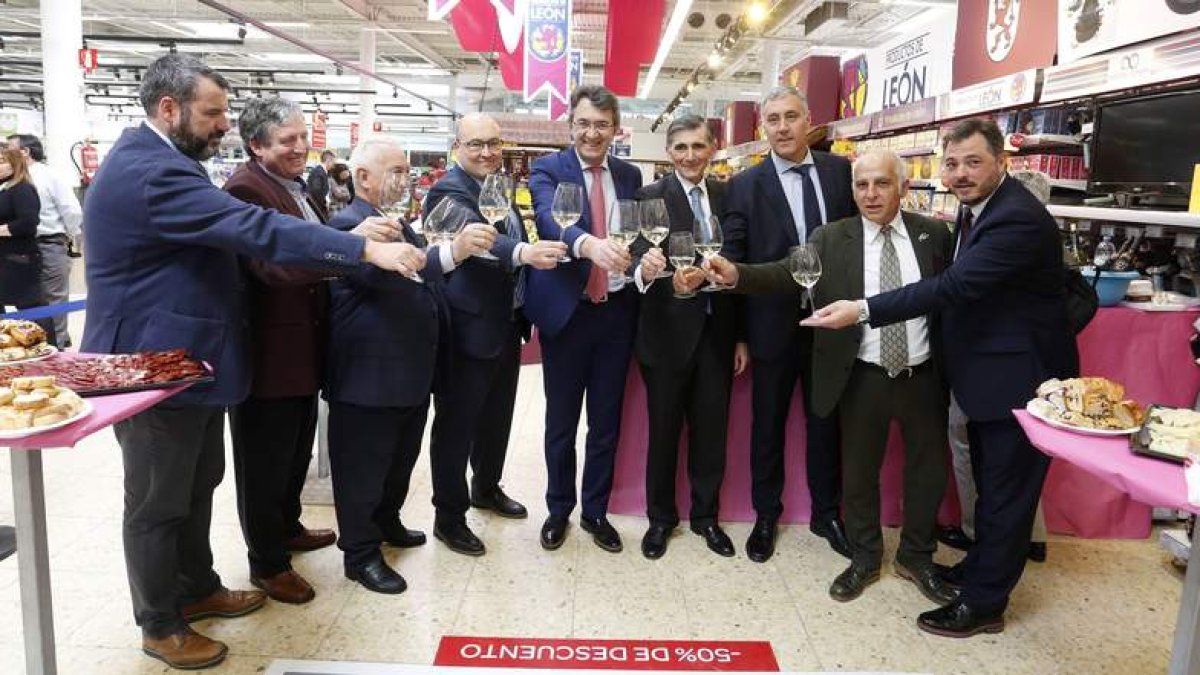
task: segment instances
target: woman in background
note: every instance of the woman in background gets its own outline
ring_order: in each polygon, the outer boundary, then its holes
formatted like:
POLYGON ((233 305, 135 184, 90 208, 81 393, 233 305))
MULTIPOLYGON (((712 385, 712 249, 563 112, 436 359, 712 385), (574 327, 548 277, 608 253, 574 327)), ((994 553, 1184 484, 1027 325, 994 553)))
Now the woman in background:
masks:
MULTIPOLYGON (((4 147, 0 152, 0 314, 5 306, 13 306, 19 310, 46 305, 40 282, 41 255, 35 239, 39 222, 40 204, 36 189, 31 182, 26 161, 19 149, 4 147)), ((53 320, 43 319, 36 322, 46 330, 48 343, 54 344, 53 320)))
POLYGON ((330 171, 331 178, 329 200, 329 216, 331 217, 351 202, 354 196, 349 167, 343 163, 337 163, 330 171))

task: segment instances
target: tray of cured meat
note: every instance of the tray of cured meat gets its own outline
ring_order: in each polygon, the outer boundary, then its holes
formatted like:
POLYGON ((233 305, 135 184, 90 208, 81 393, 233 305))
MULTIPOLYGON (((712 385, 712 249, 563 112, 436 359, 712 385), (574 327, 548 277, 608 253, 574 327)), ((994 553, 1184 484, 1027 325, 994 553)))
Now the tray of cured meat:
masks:
POLYGON ((169 351, 106 355, 61 355, 42 361, 0 366, 0 387, 8 386, 13 377, 54 376, 59 384, 84 397, 175 387, 184 384, 200 384, 214 381, 214 374, 207 364, 191 358, 184 349, 169 351))

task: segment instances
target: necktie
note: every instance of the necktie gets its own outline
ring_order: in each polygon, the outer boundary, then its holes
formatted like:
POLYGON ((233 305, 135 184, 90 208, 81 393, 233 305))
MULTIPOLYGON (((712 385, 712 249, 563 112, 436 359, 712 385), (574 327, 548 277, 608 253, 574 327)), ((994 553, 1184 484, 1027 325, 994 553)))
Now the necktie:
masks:
MULTIPOLYGON (((591 218, 591 235, 598 238, 607 238, 606 215, 606 204, 604 188, 603 170, 602 166, 587 167, 592 176, 592 183, 589 193, 589 202, 591 218)), ((608 282, 608 273, 593 262, 586 286, 587 297, 594 303, 604 302, 607 298, 608 282)))
POLYGON ((702 202, 703 192, 699 186, 693 186, 689 192, 691 206, 695 220, 701 224, 701 232, 706 242, 711 238, 709 225, 703 209, 702 202))
MULTIPOLYGON (((898 322, 881 328, 880 357, 880 364, 893 376, 908 365, 908 352, 906 322, 898 322)), ((899 261, 892 239, 893 228, 886 227, 881 231, 884 239, 880 260, 880 292, 886 292, 898 288, 902 285, 899 261)))
POLYGON ((811 172, 814 167, 814 164, 801 164, 788 170, 801 174, 804 223, 797 224, 804 229, 799 243, 804 243, 812 232, 823 223, 819 202, 814 183, 811 177, 811 172))
POLYGON ((960 210, 957 227, 959 233, 958 248, 960 252, 965 249, 967 239, 973 225, 974 214, 970 208, 965 207, 960 210))

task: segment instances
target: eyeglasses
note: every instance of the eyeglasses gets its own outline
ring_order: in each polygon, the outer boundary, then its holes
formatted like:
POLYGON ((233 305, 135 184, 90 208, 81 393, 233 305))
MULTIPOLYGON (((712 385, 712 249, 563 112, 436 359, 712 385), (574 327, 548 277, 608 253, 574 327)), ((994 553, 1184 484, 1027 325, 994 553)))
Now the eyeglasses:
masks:
POLYGON ((583 132, 594 130, 599 133, 606 133, 614 128, 613 123, 606 121, 593 121, 578 119, 573 121, 572 125, 575 130, 583 132))
POLYGON ((461 144, 465 147, 472 153, 481 153, 485 147, 493 153, 500 151, 503 145, 503 141, 498 138, 486 140, 472 140, 461 144))

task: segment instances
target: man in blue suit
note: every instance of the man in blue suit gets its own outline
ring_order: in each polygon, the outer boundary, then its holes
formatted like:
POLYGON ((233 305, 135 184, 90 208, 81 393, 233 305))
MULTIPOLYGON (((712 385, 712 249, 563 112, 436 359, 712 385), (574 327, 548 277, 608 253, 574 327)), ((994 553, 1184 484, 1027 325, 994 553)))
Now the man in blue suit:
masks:
MULTIPOLYGON (((796 326, 803 310, 793 295, 746 297, 743 320, 753 366, 751 458, 752 503, 758 517, 745 545, 748 558, 761 563, 773 556, 785 478, 784 453, 786 421, 797 379, 802 380, 806 430, 806 470, 811 503, 810 531, 827 539, 833 549, 848 558, 850 554, 840 514, 841 484, 836 410, 823 417, 812 408, 812 331, 796 326)), ((820 225, 858 214, 853 200, 850 163, 841 157, 808 150, 809 112, 804 96, 793 87, 777 87, 763 98, 760 113, 772 150, 762 163, 734 177, 729 186, 724 220, 725 242, 721 255, 732 261, 746 263, 770 262, 786 257, 789 248, 806 242, 820 225)))
POLYGON ((530 184, 539 238, 560 239, 570 248, 572 261, 550 270, 530 270, 525 305, 526 315, 538 328, 543 358, 544 387, 546 396, 545 451, 548 473, 546 500, 549 514, 541 530, 540 544, 547 550, 557 550, 564 542, 570 514, 576 505, 576 433, 585 392, 587 396, 588 424, 582 484, 581 525, 601 548, 616 553, 622 549, 620 536, 606 518, 627 369, 632 352, 636 314, 636 291, 627 288, 622 272, 631 264, 628 251, 605 238, 616 199, 632 199, 642 184, 641 172, 634 166, 607 154, 620 123, 619 102, 610 90, 599 86, 577 87, 570 100, 571 147, 533 162, 530 184), (581 185, 584 197, 578 223, 560 228, 551 215, 555 192, 560 182, 581 185))
POLYGON ((959 218, 956 260, 944 273, 865 300, 839 301, 821 309, 805 324, 827 328, 841 328, 868 321, 875 328, 929 313, 940 314, 946 368, 953 394, 967 417, 972 463, 977 481, 976 542, 960 565, 941 569, 944 579, 962 587, 957 601, 918 616, 920 629, 952 638, 1002 631, 1008 598, 1023 572, 1035 511, 1050 459, 1031 445, 1010 411, 1023 407, 1043 380, 1076 376, 1079 358, 1067 318, 1065 277, 1058 228, 1052 216, 1030 192, 1004 172, 1003 137, 992 121, 972 119, 958 123, 943 137, 944 153, 942 178, 964 206, 959 218))
MULTIPOLYGON (((422 546, 426 540, 423 533, 405 528, 398 515, 408 493, 410 476, 420 449, 438 357, 440 299, 432 285, 473 254, 486 252, 495 244, 495 230, 481 223, 472 223, 458 233, 451 244, 431 247, 420 281, 363 269, 330 284, 330 332, 324 394, 329 403, 329 442, 335 504, 346 577, 377 593, 398 594, 408 585, 385 561, 380 549, 382 543, 400 547, 422 546)), ((356 146, 350 160, 356 198, 328 224, 342 230, 367 217, 379 214, 379 205, 396 198, 392 181, 399 179, 407 187, 409 166, 404 150, 394 138, 379 136, 365 139, 356 146)), ((404 240, 420 247, 426 243, 406 224, 401 227, 404 240)))
POLYGON ((200 162, 214 155, 228 129, 228 81, 194 57, 173 54, 154 61, 144 74, 140 95, 148 122, 125 131, 106 158, 86 199, 89 304, 82 350, 97 353, 121 353, 180 348, 215 367, 216 382, 190 389, 115 426, 125 472, 124 548, 136 622, 143 630, 143 651, 177 668, 205 668, 224 660, 227 646, 191 631, 187 622, 209 616, 239 616, 263 606, 263 593, 226 590, 214 570, 209 538, 212 494, 224 474, 224 409, 245 399, 250 387, 246 323, 239 255, 342 273, 368 265, 407 272, 420 265, 420 252, 404 244, 375 242, 243 202, 214 186, 200 162))
MULTIPOLYGON (((504 220, 496 225, 498 232, 491 252, 495 260, 477 257, 468 258, 445 280, 444 293, 450 309, 452 366, 435 387, 435 410, 430 447, 435 515, 434 536, 456 552, 475 556, 484 554, 485 546, 466 524, 465 513, 471 504, 509 518, 526 518, 526 507, 509 497, 500 486, 517 389, 521 338, 529 339, 529 326, 523 315, 518 288, 523 286, 524 265, 551 270, 566 252, 566 245, 554 240, 527 244, 523 224, 516 209, 510 209, 504 220), (465 478, 468 461, 473 471, 470 492, 465 478)), ((454 150, 458 164, 433 186, 422 203, 425 216, 447 197, 468 210, 475 221, 487 222, 477 207, 484 180, 500 168, 502 143, 500 124, 486 114, 469 114, 458 121, 454 150)))

